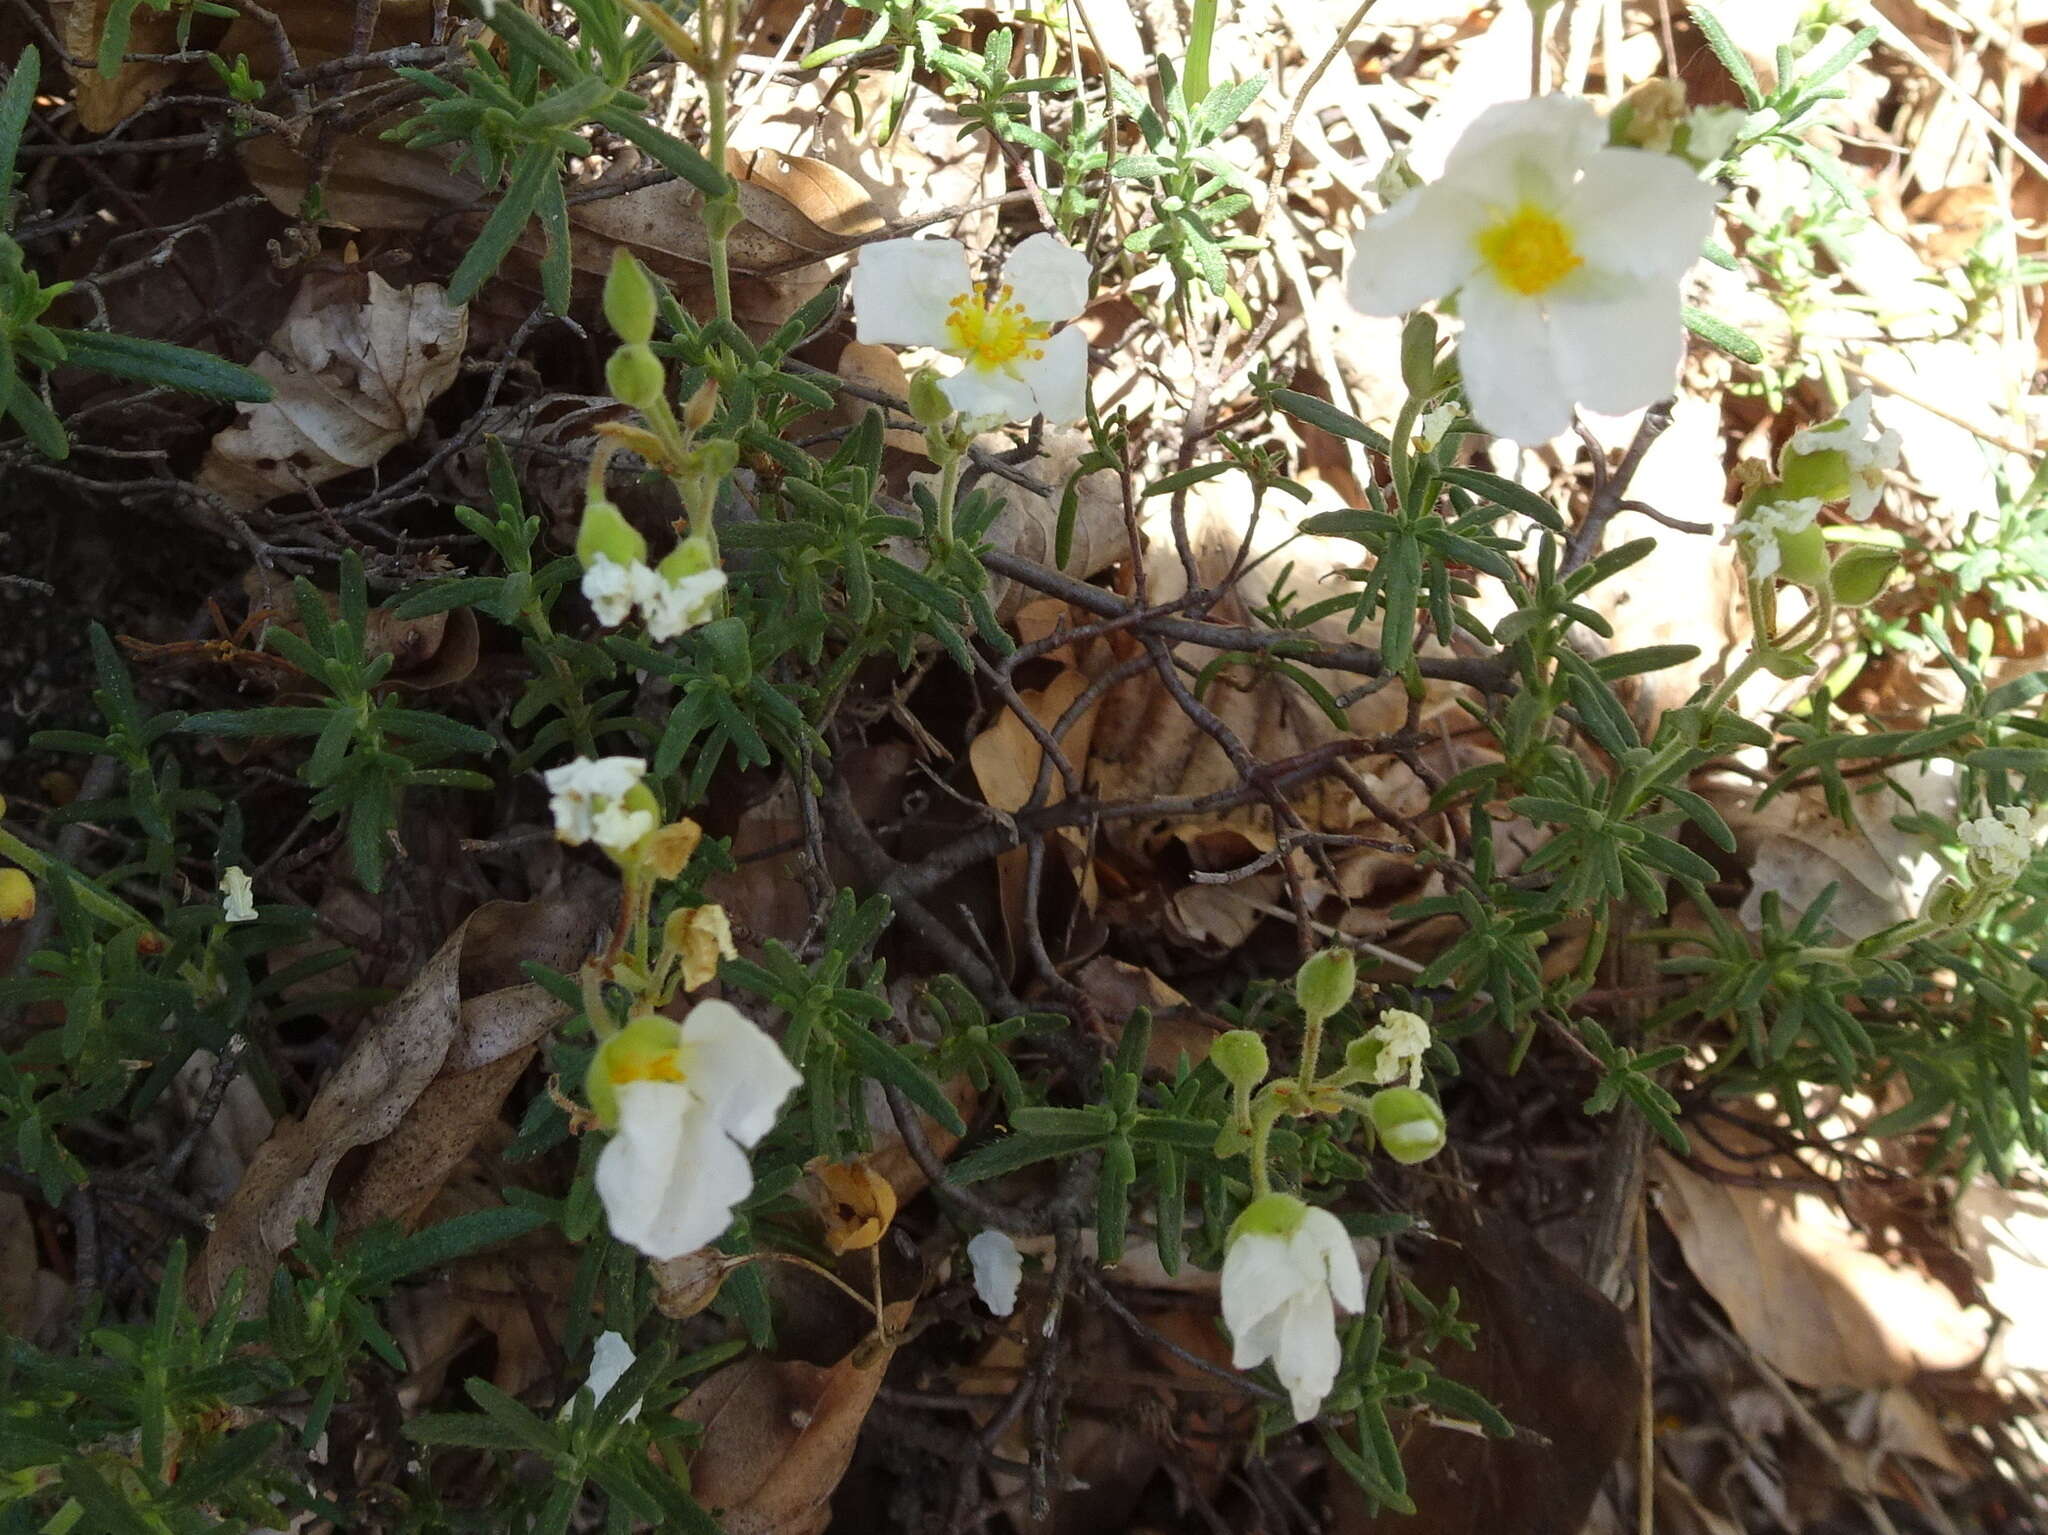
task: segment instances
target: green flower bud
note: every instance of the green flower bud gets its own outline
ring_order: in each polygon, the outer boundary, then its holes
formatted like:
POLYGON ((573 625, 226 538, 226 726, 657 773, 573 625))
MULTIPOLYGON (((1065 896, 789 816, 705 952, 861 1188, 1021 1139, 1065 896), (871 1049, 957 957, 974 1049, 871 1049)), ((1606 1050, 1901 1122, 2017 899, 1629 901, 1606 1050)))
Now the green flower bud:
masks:
POLYGON ((644 345, 652 337, 657 309, 657 298, 651 281, 638 261, 623 246, 617 249, 604 287, 603 304, 606 320, 623 341, 644 345))
POLYGON ((615 1130, 619 1121, 617 1087, 629 1081, 662 1081, 679 1082, 685 1080, 681 1025, 664 1017, 649 1015, 637 1017, 608 1039, 594 1053, 586 1078, 586 1095, 602 1127, 615 1130))
POLYGON ((665 370, 659 358, 643 343, 630 343, 616 350, 607 362, 606 375, 607 385, 613 395, 621 401, 645 413, 653 412, 665 397, 667 379, 665 370))
POLYGON ((922 367, 910 378, 908 404, 911 415, 920 425, 928 429, 939 427, 951 419, 956 412, 942 386, 940 375, 931 367, 922 367))
POLYGON ((1853 543, 1843 548, 1835 560, 1830 575, 1833 596, 1838 604, 1854 607, 1863 605, 1875 599, 1882 591, 1901 562, 1904 551, 1880 545, 1853 543))
POLYGON ((1270 1193, 1255 1200, 1247 1206, 1230 1228, 1226 1241, 1226 1246, 1245 1235, 1287 1236, 1299 1228, 1309 1209, 1298 1197, 1280 1193, 1270 1193))
POLYGON ((1429 310, 1417 310, 1405 323, 1402 332, 1400 354, 1401 375, 1408 392, 1419 399, 1426 399, 1436 393, 1436 374, 1435 361, 1438 342, 1437 323, 1429 310))
POLYGON ((644 561, 647 551, 645 538, 627 522, 617 506, 608 500, 597 499, 587 502, 577 540, 576 551, 580 564, 587 570, 596 563, 598 556, 602 555, 619 565, 630 565, 644 561))
POLYGON ((1368 1102, 1368 1114, 1383 1148, 1397 1161, 1409 1166, 1436 1156, 1446 1143, 1445 1120, 1440 1106, 1425 1093, 1409 1087, 1389 1087, 1375 1094, 1368 1102))
POLYGON ((1269 1070, 1269 1053, 1263 1039, 1252 1030, 1238 1029, 1224 1033, 1211 1043, 1209 1059, 1235 1088, 1248 1091, 1264 1080, 1269 1070))
POLYGON ((1296 997, 1305 1014, 1312 1020, 1322 1020, 1333 1014, 1350 1001, 1356 990, 1356 962, 1351 950, 1341 947, 1332 947, 1313 956, 1300 967, 1295 979, 1296 997))

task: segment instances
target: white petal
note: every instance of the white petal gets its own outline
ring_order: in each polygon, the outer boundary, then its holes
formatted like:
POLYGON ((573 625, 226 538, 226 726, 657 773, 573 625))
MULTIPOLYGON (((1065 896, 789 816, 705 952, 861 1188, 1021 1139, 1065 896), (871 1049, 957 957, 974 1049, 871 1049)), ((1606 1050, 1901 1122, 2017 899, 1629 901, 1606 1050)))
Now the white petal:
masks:
POLYGON ((977 1295, 994 1315, 1007 1318, 1014 1312, 1023 1264, 1022 1256, 1012 1239, 1004 1232, 992 1229, 979 1232, 966 1246, 972 1267, 977 1295))
POLYGON ((719 596, 726 586, 727 577, 722 569, 714 568, 673 579, 656 578, 643 603, 649 637, 659 643, 709 621, 716 616, 719 596))
POLYGON ((1534 99, 1502 103, 1484 110, 1465 131, 1446 159, 1444 179, 1496 200, 1507 203, 1527 196, 1545 202, 1564 194, 1577 172, 1606 141, 1606 126, 1596 108, 1582 98, 1555 94, 1534 99))
POLYGON ((1569 428, 1573 401, 1566 392, 1552 349, 1550 326, 1539 304, 1484 278, 1466 283, 1458 303, 1464 324, 1459 353, 1466 397, 1480 426, 1490 434, 1528 445, 1545 442, 1569 428))
POLYGON ((1565 392, 1573 402, 1606 414, 1624 414, 1672 395, 1686 346, 1679 285, 1668 278, 1640 279, 1590 272, 1575 279, 1550 297, 1551 347, 1565 392))
POLYGON ((1611 272, 1676 279, 1692 268, 1712 227, 1719 190, 1700 179, 1688 163, 1673 156, 1637 149, 1601 149, 1589 159, 1584 177, 1572 191, 1561 214, 1574 239, 1575 247, 1591 266, 1611 272))
MULTIPOLYGON (((595 1401, 601 1404, 615 1387, 625 1372, 636 1361, 634 1352, 623 1336, 614 1331, 605 1331, 596 1341, 587 1383, 595 1401)), ((642 1404, 636 1402, 624 1415, 626 1422, 638 1419, 642 1404)))
POLYGON ((223 872, 219 885, 223 898, 223 918, 226 923, 238 923, 256 920, 257 914, 253 902, 253 880, 240 866, 231 866, 223 872))
POLYGON ((654 1259, 668 1259, 696 1250, 716 1240, 729 1227, 733 1208, 750 1193, 753 1180, 747 1159, 712 1113, 697 1098, 690 1085, 642 1081, 621 1083, 617 1089, 621 1128, 600 1154, 595 1180, 614 1236, 654 1259))
POLYGON ((1550 297, 1551 340, 1559 374, 1569 400, 1606 414, 1624 414, 1672 395, 1685 345, 1679 289, 1675 280, 1612 278, 1604 282, 1572 282, 1550 297))
POLYGON ((1339 1219, 1327 1210, 1312 1207, 1295 1239, 1297 1247, 1306 1242, 1314 1252, 1314 1268, 1340 1307, 1356 1314, 1364 1309, 1363 1279, 1352 1240, 1339 1219))
POLYGON ((1092 265, 1087 256, 1050 233, 1040 233, 1025 240, 1008 256, 1002 279, 1013 291, 1012 296, 1031 320, 1049 324, 1063 322, 1080 315, 1087 302, 1092 265))
POLYGON ((1289 1391, 1298 1424, 1313 1419, 1334 1382, 1341 1360, 1341 1349, 1336 1335, 1334 1315, 1328 1293, 1319 1289, 1312 1295, 1299 1297, 1287 1309, 1275 1365, 1276 1372, 1289 1391))
POLYGON ((724 1131, 750 1147, 773 1127, 783 1101, 803 1080, 773 1039, 730 1004, 713 999, 697 1003, 682 1023, 681 1039, 687 1050, 689 1085, 724 1131))
POLYGON ((945 324, 952 300, 972 290, 966 250, 958 241, 904 238, 875 243, 862 249, 850 285, 859 342, 944 347, 949 339, 945 324))
POLYGON ((1347 295, 1354 307, 1366 314, 1388 316, 1404 314, 1459 287, 1482 263, 1475 239, 1486 221, 1486 209, 1459 188, 1440 184, 1415 189, 1384 213, 1369 221, 1356 235, 1346 278, 1347 295))
POLYGON ((637 597, 639 584, 634 573, 646 567, 622 565, 600 552, 583 575, 581 585, 582 593, 600 623, 608 627, 615 627, 624 623, 630 616, 637 597))
POLYGON ((591 836, 601 847, 617 852, 623 852, 635 846, 655 829, 656 817, 652 812, 644 810, 628 810, 614 803, 590 817, 591 836))
POLYGON ((1003 370, 969 367, 943 382, 941 387, 948 401, 971 422, 995 425, 1030 420, 1038 411, 1038 402, 1029 385, 1003 370))
POLYGON ((1049 424, 1064 425, 1080 420, 1086 415, 1087 357, 1086 340, 1079 328, 1071 325, 1048 338, 1041 347, 1044 356, 1019 358, 1015 366, 1049 424))

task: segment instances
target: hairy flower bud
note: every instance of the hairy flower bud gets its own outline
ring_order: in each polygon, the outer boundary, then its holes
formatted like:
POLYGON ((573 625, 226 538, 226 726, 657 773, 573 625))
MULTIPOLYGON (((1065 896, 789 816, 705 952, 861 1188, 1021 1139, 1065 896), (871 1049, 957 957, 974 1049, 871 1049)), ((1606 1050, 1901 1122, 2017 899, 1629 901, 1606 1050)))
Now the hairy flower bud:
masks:
POLYGON ((30 876, 24 870, 9 867, 0 870, 0 922, 12 922, 25 921, 34 915, 36 908, 36 892, 30 876))
POLYGON ((1870 544, 1848 544, 1836 557, 1829 575, 1834 598, 1839 606, 1861 606, 1874 600, 1884 589, 1903 557, 1903 550, 1870 544))
POLYGON ((605 316, 614 331, 627 343, 643 344, 651 340, 657 309, 657 298, 651 281, 638 261, 623 246, 617 249, 604 287, 603 302, 605 316))
POLYGON ((1445 1119, 1440 1106, 1425 1093, 1410 1087, 1389 1087, 1375 1094, 1368 1102, 1369 1117, 1386 1152, 1400 1163, 1414 1165, 1435 1156, 1446 1144, 1445 1119))
POLYGON ((645 413, 654 411, 664 399, 666 387, 666 373, 659 358, 644 343, 629 343, 616 350, 607 362, 606 375, 608 388, 619 400, 645 413))
POLYGON ((1209 1059, 1235 1088, 1248 1091, 1264 1080, 1269 1070, 1269 1054, 1263 1039, 1252 1030, 1238 1029, 1224 1033, 1211 1043, 1209 1059))
POLYGON ((620 566, 630 566, 644 562, 647 551, 645 538, 627 522, 617 506, 609 500, 593 499, 586 503, 576 545, 576 554, 581 565, 587 572, 601 556, 620 566))
POLYGON ((1350 1001, 1356 989, 1356 962, 1351 950, 1341 947, 1331 947, 1313 956, 1300 967, 1295 978, 1296 997, 1305 1014, 1312 1020, 1326 1019, 1350 1001))

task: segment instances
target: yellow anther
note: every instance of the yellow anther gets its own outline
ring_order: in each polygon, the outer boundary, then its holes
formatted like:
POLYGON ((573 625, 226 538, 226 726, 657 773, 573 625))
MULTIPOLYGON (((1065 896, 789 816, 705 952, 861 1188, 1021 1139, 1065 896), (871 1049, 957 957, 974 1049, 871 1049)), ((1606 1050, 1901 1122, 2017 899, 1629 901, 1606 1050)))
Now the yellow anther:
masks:
POLYGON ((1004 285, 993 290, 985 300, 967 292, 951 300, 946 325, 950 350, 980 371, 1011 370, 1020 359, 1041 359, 1044 349, 1031 346, 1048 335, 1048 326, 1030 319, 1014 299, 1012 287, 1004 285))
POLYGON ((1553 289, 1584 263, 1564 225, 1550 213, 1526 203, 1478 235, 1478 250, 1503 286, 1527 297, 1553 289))

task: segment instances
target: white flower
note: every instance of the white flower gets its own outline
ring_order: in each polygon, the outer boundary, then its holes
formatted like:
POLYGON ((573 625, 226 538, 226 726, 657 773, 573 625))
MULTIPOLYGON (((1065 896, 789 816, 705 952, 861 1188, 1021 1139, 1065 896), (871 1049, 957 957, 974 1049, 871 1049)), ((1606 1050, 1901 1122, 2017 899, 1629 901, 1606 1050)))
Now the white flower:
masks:
POLYGON ((1857 522, 1869 519, 1881 499, 1886 473, 1899 467, 1902 440, 1896 431, 1875 426, 1871 419, 1871 396, 1864 390, 1850 399, 1833 420, 1797 432, 1787 445, 1786 456, 1839 451, 1846 461, 1849 480, 1847 512, 1857 522))
MULTIPOLYGON (((602 1404, 637 1358, 630 1345, 618 1332, 607 1330, 596 1340, 587 1384, 596 1403, 602 1404)), ((642 1404, 637 1401, 625 1412, 623 1421, 634 1421, 639 1417, 642 1404)))
POLYGON ((560 841, 579 846, 593 839, 609 851, 625 852, 655 828, 656 818, 651 810, 627 808, 624 802, 646 774, 646 761, 635 757, 616 756, 598 759, 578 758, 543 775, 551 796, 550 806, 560 841))
POLYGON ((230 866, 221 876, 219 888, 223 896, 223 919, 230 924, 256 920, 257 914, 253 902, 253 883, 249 875, 238 866, 230 866))
POLYGON ((1476 421, 1493 434, 1525 443, 1542 442, 1568 429, 1574 404, 1619 415, 1670 395, 1684 347, 1679 288, 1711 226, 1717 191, 1682 160, 1648 151, 1605 147, 1606 127, 1590 102, 1554 96, 1494 106, 1478 117, 1450 153, 1442 179, 1416 189, 1359 231, 1348 278, 1350 300, 1367 314, 1399 315, 1456 290, 1464 328, 1459 350, 1466 394, 1476 421))
POLYGON ((640 1018, 605 1043, 593 1065, 592 1101, 608 1124, 616 1117, 617 1131, 599 1156, 595 1179, 614 1236, 654 1259, 670 1259, 706 1246, 728 1229, 733 1210, 753 1189, 747 1151, 772 1129, 783 1101, 803 1080, 768 1035, 729 1004, 716 1000, 697 1003, 680 1026, 662 1018, 640 1018))
POLYGON ((1400 1009, 1388 1009, 1383 1013, 1381 1023, 1369 1031, 1366 1037, 1379 1040, 1383 1046, 1374 1063, 1370 1080, 1378 1084, 1392 1083, 1405 1077, 1408 1087, 1420 1087, 1422 1075, 1422 1059, 1430 1044, 1431 1036, 1428 1024, 1418 1014, 1400 1009))
POLYGON ((714 567, 680 577, 666 578, 654 573, 648 591, 640 598, 649 637, 658 642, 668 640, 717 616, 719 598, 726 585, 726 575, 722 569, 714 567))
POLYGON ((1750 570, 1760 581, 1776 575, 1783 561, 1779 538, 1801 533, 1813 524, 1822 504, 1818 497, 1797 500, 1761 503, 1754 506, 1734 525, 1734 533, 1745 542, 1750 570))
POLYGON ((993 1315, 1007 1318, 1014 1312, 1023 1264, 1022 1256, 1012 1239, 1002 1231, 990 1229, 978 1233, 967 1245, 967 1253, 972 1266, 976 1293, 993 1315))
POLYGON ((2043 832, 2048 830, 2048 806, 2035 807, 2032 811, 2020 806, 2000 806, 1994 815, 1981 817, 1962 823, 1957 836, 1995 882, 2008 886, 2026 872, 2043 832))
POLYGON ((1269 1360, 1290 1394, 1297 1422, 1312 1420, 1334 1382, 1341 1359, 1334 1306, 1356 1313, 1364 1308, 1363 1278, 1351 1240, 1336 1216, 1284 1195, 1269 1195, 1250 1206, 1233 1229, 1221 1276, 1222 1315, 1234 1339, 1233 1365, 1242 1371, 1269 1360))
POLYGON ((1433 452, 1458 418, 1460 411, 1456 405, 1446 402, 1421 415, 1415 424, 1414 435, 1415 440, 1425 452, 1433 452))
POLYGON ((1086 342, 1078 328, 1051 329, 1079 315, 1086 303, 1091 269, 1087 256, 1043 232, 1022 242, 1009 256, 1000 285, 981 295, 972 286, 966 248, 953 240, 896 239, 869 245, 862 252, 850 286, 860 342, 933 347, 966 365, 941 385, 949 403, 972 423, 1024 421, 1042 413, 1052 423, 1074 422, 1086 414, 1086 342))
POLYGON ((641 561, 623 565, 601 552, 594 556, 582 579, 582 592, 601 624, 611 627, 621 625, 630 617, 635 606, 645 602, 652 588, 659 584, 652 570, 641 561))

